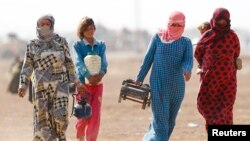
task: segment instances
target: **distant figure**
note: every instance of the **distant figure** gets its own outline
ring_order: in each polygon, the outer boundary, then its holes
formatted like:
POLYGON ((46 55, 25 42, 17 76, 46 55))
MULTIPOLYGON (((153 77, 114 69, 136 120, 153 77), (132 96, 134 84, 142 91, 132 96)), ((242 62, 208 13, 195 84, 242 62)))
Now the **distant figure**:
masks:
POLYGON ((199 30, 201 35, 207 31, 207 30, 211 29, 210 23, 209 22, 206 22, 202 23, 202 24, 198 26, 198 30, 199 30))
POLYGON ((206 121, 206 130, 209 125, 229 125, 233 124, 233 106, 235 101, 237 88, 237 80, 236 76, 237 72, 236 64, 236 60, 239 56, 240 52, 240 43, 237 34, 231 30, 230 18, 230 14, 228 10, 224 8, 217 8, 214 12, 212 18, 210 22, 212 28, 205 33, 199 41, 195 50, 195 54, 194 55, 202 71, 201 74, 201 83, 198 95, 197 102, 197 106, 198 110, 203 117, 206 121))
POLYGON ((20 97, 24 97, 26 91, 29 85, 32 73, 33 73, 32 81, 34 93, 34 128, 34 141, 66 141, 66 131, 68 124, 68 90, 69 90, 68 86, 70 82, 76 85, 78 91, 84 91, 85 87, 81 85, 75 74, 75 70, 73 62, 70 55, 68 45, 66 39, 54 33, 54 25, 55 21, 52 15, 45 15, 38 19, 36 28, 37 34, 37 39, 32 40, 27 46, 25 54, 24 62, 20 76, 20 79, 18 93, 20 97))
POLYGON ((148 46, 148 49, 142 65, 139 72, 137 76, 136 84, 141 85, 152 65, 152 68, 150 78, 150 82, 152 102, 152 120, 147 133, 144 136, 143 141, 168 141, 174 129, 177 115, 184 97, 185 89, 185 81, 189 81, 191 77, 191 73, 193 66, 193 49, 191 41, 189 38, 182 36, 185 26, 185 15, 181 12, 179 11, 171 13, 166 29, 163 29, 153 36, 148 46))
POLYGON ((17 56, 14 61, 14 62, 11 66, 10 73, 11 71, 11 76, 12 74, 11 80, 8 87, 8 91, 13 94, 17 94, 18 92, 19 81, 20 73, 22 68, 23 62, 20 58, 21 57, 17 56))
MULTIPOLYGON (((85 17, 81 19, 81 20, 78 26, 77 35, 79 40, 74 43, 75 59, 76 65, 77 75, 80 80, 86 87, 89 92, 86 99, 91 99, 89 102, 92 108, 92 116, 86 119, 84 118, 78 119, 76 126, 77 132, 76 136, 77 136, 78 141, 84 141, 86 137, 86 141, 96 141, 98 136, 100 124, 101 112, 102 97, 103 91, 103 86, 102 79, 105 75, 107 71, 106 47, 104 42, 95 38, 94 35, 96 28, 95 24, 92 18, 85 17)), ((77 93, 80 94, 82 93, 77 93)))

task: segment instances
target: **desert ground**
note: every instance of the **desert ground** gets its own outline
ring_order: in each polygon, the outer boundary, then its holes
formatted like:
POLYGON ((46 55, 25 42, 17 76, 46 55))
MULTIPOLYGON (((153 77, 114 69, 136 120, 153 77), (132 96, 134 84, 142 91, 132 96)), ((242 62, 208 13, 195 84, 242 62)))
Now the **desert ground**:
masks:
MULTIPOLYGON (((126 100, 118 104, 118 99, 120 92, 121 84, 124 79, 130 78, 134 79, 136 76, 143 58, 143 54, 139 55, 140 54, 122 52, 124 53, 108 53, 107 56, 109 64, 108 72, 103 81, 104 85, 104 89, 102 105, 102 111, 101 124, 98 139, 98 141, 141 141, 144 134, 147 130, 151 119, 151 110, 149 106, 145 110, 141 109, 141 104, 126 100)), ((27 94, 24 98, 20 98, 16 95, 11 94, 7 92, 7 87, 11 77, 9 70, 10 65, 12 60, 8 61, 0 61, 0 78, 0 90, 1 88, 0 97, 0 141, 31 141, 33 136, 33 123, 32 119, 33 105, 28 100, 27 94)), ((196 64, 195 62, 191 80, 186 83, 186 90, 184 99, 176 121, 176 126, 170 139, 172 141, 203 141, 208 140, 204 126, 205 121, 198 112, 196 106, 196 101, 199 84, 199 77, 195 74, 196 64)), ((243 69, 238 72, 238 89, 236 102, 234 108, 234 124, 250 124, 250 112, 249 108, 250 98, 250 89, 249 85, 250 77, 250 57, 243 57, 243 69)), ((75 135, 76 131, 75 129, 76 117, 69 117, 70 123, 67 132, 67 137, 68 141, 76 141, 75 135)), ((71 114, 72 102, 72 98, 70 95, 69 112, 71 114)), ((147 84, 148 80, 148 76, 145 81, 147 84)))

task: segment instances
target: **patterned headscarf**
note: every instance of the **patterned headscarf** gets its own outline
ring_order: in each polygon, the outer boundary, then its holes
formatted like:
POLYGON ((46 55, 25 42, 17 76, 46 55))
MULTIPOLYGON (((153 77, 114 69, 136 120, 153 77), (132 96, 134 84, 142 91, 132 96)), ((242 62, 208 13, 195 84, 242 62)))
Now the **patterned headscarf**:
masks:
POLYGON ((54 33, 54 28, 55 20, 53 16, 49 14, 45 15, 44 15, 40 17, 37 21, 37 26, 36 28, 38 40, 39 39, 43 41, 49 41, 53 38, 55 34, 54 33), (42 19, 43 20, 46 19, 50 21, 51 22, 50 31, 51 29, 51 34, 49 36, 45 37, 41 34, 40 30, 39 25, 42 19))
POLYGON ((176 11, 172 13, 171 12, 169 19, 167 27, 167 29, 163 29, 159 30, 158 34, 160 37, 162 41, 162 42, 166 43, 170 43, 174 41, 179 39, 182 35, 184 31, 185 23, 185 16, 182 12, 176 11), (173 26, 173 24, 177 24, 180 26, 173 26))

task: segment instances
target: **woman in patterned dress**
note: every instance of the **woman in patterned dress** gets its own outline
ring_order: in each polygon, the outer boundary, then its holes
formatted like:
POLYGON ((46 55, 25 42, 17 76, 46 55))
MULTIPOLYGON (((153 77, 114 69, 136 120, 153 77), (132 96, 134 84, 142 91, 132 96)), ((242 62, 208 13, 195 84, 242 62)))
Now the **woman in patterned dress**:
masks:
POLYGON ((201 114, 206 120, 206 130, 209 125, 218 124, 216 125, 227 124, 233 124, 233 106, 235 101, 237 84, 236 73, 236 60, 240 53, 240 45, 239 40, 235 32, 231 30, 230 19, 230 14, 228 10, 224 8, 217 8, 214 12, 210 24, 212 29, 211 29, 204 33, 202 37, 198 43, 195 52, 195 57, 199 65, 202 70, 201 77, 201 83, 198 95, 197 102, 198 109, 201 114))
POLYGON ((192 44, 190 39, 182 36, 184 30, 185 24, 185 17, 182 12, 176 11, 171 14, 167 25, 167 29, 161 30, 156 34, 154 35, 149 44, 147 52, 140 70, 137 76, 136 84, 141 85, 148 72, 152 65, 152 69, 150 77, 150 82, 152 102, 152 120, 148 132, 144 136, 143 141, 168 141, 175 126, 175 121, 184 96, 185 89, 185 85, 184 78, 187 82, 191 76, 191 72, 193 65, 193 57, 192 44))
POLYGON ((74 65, 71 58, 67 42, 64 38, 54 33, 54 17, 50 15, 46 15, 39 18, 37 22, 37 39, 32 40, 28 45, 25 53, 24 62, 20 76, 19 88, 18 93, 20 97, 23 97, 28 86, 31 74, 33 73, 33 82, 35 100, 34 103, 34 141, 57 141, 58 138, 61 141, 66 141, 66 134, 65 134, 68 124, 68 86, 69 82, 75 83, 79 91, 83 91, 85 88, 82 86, 78 85, 79 81, 76 76, 75 73, 74 65))

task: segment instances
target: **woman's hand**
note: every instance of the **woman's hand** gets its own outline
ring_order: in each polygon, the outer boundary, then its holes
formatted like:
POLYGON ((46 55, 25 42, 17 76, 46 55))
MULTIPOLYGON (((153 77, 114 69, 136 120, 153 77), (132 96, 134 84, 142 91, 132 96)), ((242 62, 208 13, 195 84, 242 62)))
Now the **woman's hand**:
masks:
POLYGON ((18 94, 20 97, 24 97, 26 92, 26 89, 28 88, 19 88, 18 90, 18 94))
POLYGON ((141 86, 142 84, 142 82, 138 80, 136 80, 135 83, 136 86, 141 86))
POLYGON ((191 77, 191 74, 186 72, 184 73, 185 81, 189 81, 191 77))

